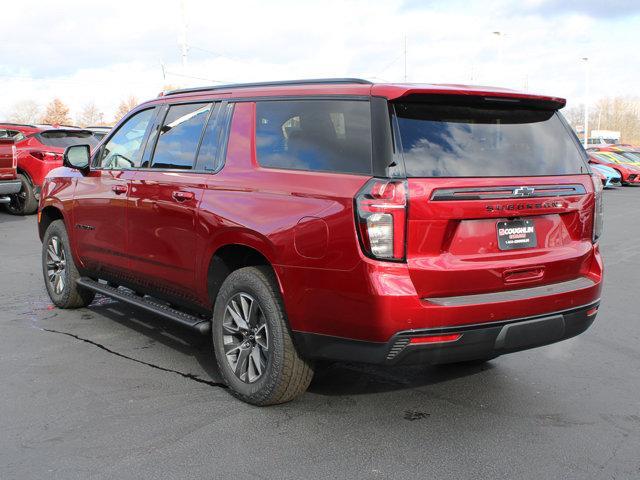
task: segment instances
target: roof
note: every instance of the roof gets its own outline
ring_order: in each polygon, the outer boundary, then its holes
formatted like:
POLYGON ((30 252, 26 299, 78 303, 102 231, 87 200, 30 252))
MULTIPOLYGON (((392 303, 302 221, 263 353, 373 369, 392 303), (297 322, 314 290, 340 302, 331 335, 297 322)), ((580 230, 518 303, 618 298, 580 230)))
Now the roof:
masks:
POLYGON ((34 125, 13 123, 0 123, 0 129, 13 130, 18 131, 25 135, 28 135, 42 131, 42 128, 34 125))
POLYGON ((482 97, 486 100, 501 101, 524 101, 544 108, 557 109, 562 108, 566 103, 564 98, 538 95, 497 87, 475 86, 451 84, 374 83, 367 80, 354 78, 333 78, 331 79, 312 79, 208 86, 170 91, 160 95, 166 97, 209 97, 213 95, 223 98, 228 97, 238 98, 247 97, 306 95, 346 95, 377 96, 384 97, 390 100, 394 100, 412 95, 449 95, 482 97))

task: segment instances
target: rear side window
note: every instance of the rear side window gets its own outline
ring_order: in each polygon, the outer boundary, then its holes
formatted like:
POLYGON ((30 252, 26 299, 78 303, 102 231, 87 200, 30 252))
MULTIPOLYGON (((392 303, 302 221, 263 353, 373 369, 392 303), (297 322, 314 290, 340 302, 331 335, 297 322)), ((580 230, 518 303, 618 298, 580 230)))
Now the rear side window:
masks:
POLYGON ((369 101, 345 100, 316 100, 290 101, 257 101, 256 130, 257 161, 264 167, 371 175, 371 119, 369 101))
POLYGON ((401 103, 394 105, 407 177, 464 177, 560 175, 586 173, 588 169, 578 145, 556 112, 543 110, 489 108, 411 103, 401 103))
POLYGON ((151 166, 153 168, 176 169, 193 169, 197 148, 212 105, 211 103, 203 104, 195 104, 173 105, 169 109, 159 133, 151 166))
POLYGON ((207 123, 199 149, 196 163, 199 169, 211 172, 216 172, 220 170, 222 166, 224 157, 229 124, 233 108, 233 104, 228 104, 223 108, 220 103, 216 103, 207 123))
POLYGON ((92 147, 96 146, 98 142, 97 140, 90 131, 51 130, 42 132, 36 135, 39 141, 44 145, 61 148, 64 148, 75 145, 89 145, 92 147))

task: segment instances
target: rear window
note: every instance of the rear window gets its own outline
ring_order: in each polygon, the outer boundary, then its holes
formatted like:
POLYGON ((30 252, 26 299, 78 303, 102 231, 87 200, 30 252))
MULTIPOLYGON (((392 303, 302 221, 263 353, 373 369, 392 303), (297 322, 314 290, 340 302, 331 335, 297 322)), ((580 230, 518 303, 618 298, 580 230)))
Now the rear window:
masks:
POLYGON ((524 109, 508 109, 409 103, 398 103, 395 107, 407 177, 465 177, 561 175, 587 173, 588 169, 579 146, 555 111, 524 109))
POLYGON ((370 174, 372 169, 371 160, 371 119, 369 101, 345 100, 314 100, 292 101, 257 101, 257 116, 256 137, 258 162, 262 167, 332 172, 337 173, 370 174))
POLYGON ((152 168, 172 169, 192 169, 195 159, 197 146, 199 142, 212 105, 208 103, 199 103, 196 104, 172 105, 169 109, 159 134, 153 157, 152 168))
POLYGON ((64 148, 75 145, 89 145, 93 147, 97 145, 98 141, 91 131, 78 131, 52 130, 43 132, 36 135, 38 139, 42 144, 53 147, 64 148))

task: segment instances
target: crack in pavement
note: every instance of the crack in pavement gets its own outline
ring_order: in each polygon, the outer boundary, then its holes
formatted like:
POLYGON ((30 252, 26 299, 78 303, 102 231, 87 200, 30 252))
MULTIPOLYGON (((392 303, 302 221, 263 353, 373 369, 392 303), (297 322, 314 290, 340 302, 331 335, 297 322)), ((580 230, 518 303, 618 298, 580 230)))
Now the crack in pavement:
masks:
POLYGON ((196 382, 206 384, 210 386, 222 388, 229 388, 224 383, 203 379, 194 374, 181 372, 179 371, 163 367, 134 358, 112 350, 105 346, 91 340, 84 338, 72 333, 39 327, 42 331, 64 335, 89 344, 99 348, 109 353, 128 360, 162 371, 170 373, 174 373, 196 382))

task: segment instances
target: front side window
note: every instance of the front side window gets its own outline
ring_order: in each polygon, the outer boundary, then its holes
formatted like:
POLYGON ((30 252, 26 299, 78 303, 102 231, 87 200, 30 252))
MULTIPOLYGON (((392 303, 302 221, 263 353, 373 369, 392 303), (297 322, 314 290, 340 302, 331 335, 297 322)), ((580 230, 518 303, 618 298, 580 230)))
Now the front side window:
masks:
POLYGON ((264 167, 332 172, 337 173, 371 174, 372 168, 371 151, 372 147, 370 106, 368 101, 348 100, 316 100, 288 101, 267 101, 257 102, 256 112, 256 142, 258 163, 264 167))
POLYGON ((211 103, 204 104, 195 104, 174 105, 169 108, 162 127, 160 128, 151 166, 152 168, 171 169, 193 169, 197 148, 212 105, 211 103))
POLYGON ((469 177, 561 175, 587 173, 588 169, 578 146, 556 111, 516 108, 495 108, 406 102, 394 105, 407 177, 469 177))
POLYGON ((155 109, 152 108, 138 112, 128 119, 108 141, 100 151, 98 158, 98 167, 106 169, 126 169, 139 167, 143 151, 143 141, 150 124, 154 117, 155 109))

